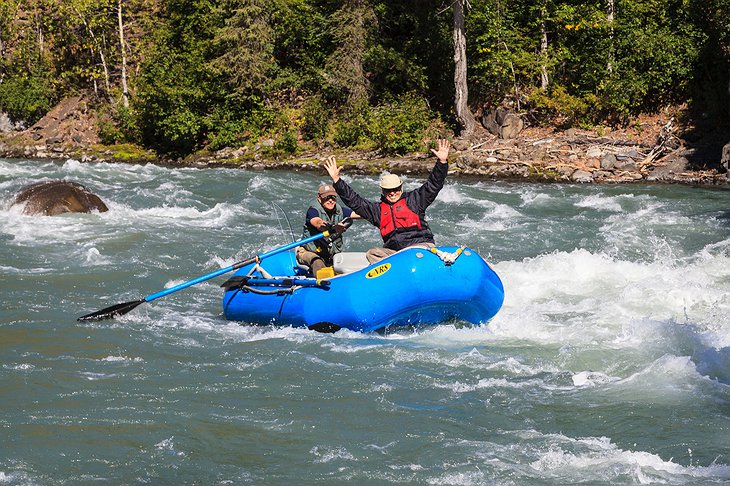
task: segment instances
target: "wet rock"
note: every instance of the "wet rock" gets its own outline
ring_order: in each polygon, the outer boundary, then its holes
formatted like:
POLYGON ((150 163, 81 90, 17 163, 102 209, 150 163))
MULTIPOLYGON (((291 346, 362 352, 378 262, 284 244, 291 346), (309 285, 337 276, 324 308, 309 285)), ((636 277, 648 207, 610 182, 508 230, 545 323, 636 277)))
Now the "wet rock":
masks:
POLYGON ((571 180, 575 182, 582 183, 589 183, 593 182, 593 176, 591 172, 585 171, 580 169, 573 172, 571 176, 571 180))
POLYGON ((51 216, 69 212, 86 213, 93 211, 104 212, 108 211, 106 204, 98 197, 81 184, 66 180, 58 180, 35 183, 22 189, 16 196, 13 205, 24 204, 23 213, 27 215, 46 215, 51 216))
POLYGON ((636 159, 640 157, 640 155, 638 151, 633 149, 631 150, 625 151, 619 154, 617 154, 617 159, 636 159))
POLYGON ((634 160, 629 158, 621 158, 616 161, 615 165, 615 169, 629 171, 634 171, 638 169, 634 160))
POLYGON ((606 170, 610 170, 615 168, 617 160, 615 154, 605 154, 601 159, 600 164, 600 168, 606 170))
POLYGON ((568 178, 570 178, 575 171, 575 168, 571 166, 566 166, 562 165, 557 167, 557 172, 562 176, 568 178))
POLYGON ((599 158, 602 156, 603 152, 601 148, 599 147, 590 147, 586 152, 586 157, 591 158, 599 158))
POLYGON ((597 170, 592 173, 592 174, 594 181, 608 181, 612 179, 614 174, 610 171, 601 170, 597 170))
POLYGON ((486 111, 481 120, 482 125, 491 133, 498 136, 502 139, 509 140, 517 137, 524 127, 524 122, 520 116, 505 109, 501 108, 494 108, 486 111))
POLYGON ((675 176, 685 172, 688 164, 689 163, 687 159, 683 157, 679 157, 668 160, 664 165, 657 167, 650 172, 647 177, 647 180, 651 181, 674 180, 675 176))

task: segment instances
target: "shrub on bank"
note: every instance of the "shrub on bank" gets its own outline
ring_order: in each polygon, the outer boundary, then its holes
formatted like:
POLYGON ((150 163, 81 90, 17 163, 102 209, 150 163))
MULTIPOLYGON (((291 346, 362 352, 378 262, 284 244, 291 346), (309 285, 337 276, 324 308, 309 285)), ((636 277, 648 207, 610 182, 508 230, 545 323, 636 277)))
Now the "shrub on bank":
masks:
POLYGON ((21 123, 27 126, 33 125, 49 111, 55 102, 50 84, 46 78, 35 76, 12 76, 0 81, 0 111, 6 113, 14 123, 21 123))

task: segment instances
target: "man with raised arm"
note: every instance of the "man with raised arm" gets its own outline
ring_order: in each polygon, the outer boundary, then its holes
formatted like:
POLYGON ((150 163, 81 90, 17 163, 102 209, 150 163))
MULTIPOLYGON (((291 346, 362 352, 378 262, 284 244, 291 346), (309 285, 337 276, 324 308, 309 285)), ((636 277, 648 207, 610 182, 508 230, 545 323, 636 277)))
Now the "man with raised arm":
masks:
POLYGON ((371 264, 407 247, 417 245, 429 247, 434 245, 434 237, 425 219, 425 212, 429 205, 433 203, 444 184, 448 170, 448 155, 450 147, 448 140, 440 139, 437 150, 430 149, 438 159, 426 182, 417 189, 403 193, 402 180, 396 174, 384 174, 380 180, 381 195, 379 203, 362 198, 347 182, 340 178, 340 168, 333 157, 329 157, 325 163, 325 168, 332 179, 333 186, 345 205, 379 229, 384 243, 384 247, 370 249, 367 253, 367 259, 371 264))

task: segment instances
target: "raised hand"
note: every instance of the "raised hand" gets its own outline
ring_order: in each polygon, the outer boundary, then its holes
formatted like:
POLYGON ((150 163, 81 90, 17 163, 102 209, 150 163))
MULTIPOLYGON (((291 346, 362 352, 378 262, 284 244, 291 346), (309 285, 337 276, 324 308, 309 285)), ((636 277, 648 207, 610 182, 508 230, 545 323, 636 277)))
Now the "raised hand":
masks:
POLYGON ((445 163, 447 162, 450 145, 449 141, 445 139, 439 139, 438 144, 438 150, 432 149, 431 150, 437 157, 441 163, 445 163))
POLYGON ((330 156, 325 160, 324 166, 331 178, 334 184, 339 180, 340 176, 339 176, 341 168, 337 166, 336 160, 334 156, 330 156))

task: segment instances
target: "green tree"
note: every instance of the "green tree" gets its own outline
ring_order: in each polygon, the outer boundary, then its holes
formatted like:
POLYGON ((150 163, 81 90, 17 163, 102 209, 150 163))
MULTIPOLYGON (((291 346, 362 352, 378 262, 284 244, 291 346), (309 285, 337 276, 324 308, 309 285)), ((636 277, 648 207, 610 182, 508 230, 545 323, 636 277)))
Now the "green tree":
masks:
POLYGON ((327 35, 330 11, 309 0, 277 0, 270 5, 272 9, 270 23, 273 34, 273 52, 276 62, 272 67, 268 85, 269 96, 279 96, 286 99, 295 99, 302 93, 313 95, 321 93, 325 80, 324 66, 332 45, 330 37, 327 35))
POLYGON ((213 43, 216 54, 210 64, 212 70, 225 78, 232 87, 235 93, 242 96, 261 95, 268 78, 268 73, 273 63, 273 41, 272 30, 269 25, 269 13, 265 7, 268 2, 261 0, 223 1, 218 13, 224 20, 224 25, 215 31, 213 43))
POLYGON ((223 79, 214 75, 207 67, 212 57, 213 38, 221 20, 215 16, 214 4, 204 0, 189 2, 185 0, 169 0, 158 28, 153 34, 154 38, 146 61, 142 67, 138 84, 138 94, 134 103, 143 144, 162 153, 178 156, 187 155, 202 144, 206 133, 205 117, 221 99, 225 92, 223 79))
POLYGON ((625 1, 619 4, 615 26, 615 62, 612 72, 598 85, 598 93, 607 109, 606 115, 616 117, 618 122, 626 122, 628 118, 642 111, 654 111, 668 104, 678 102, 686 98, 702 40, 700 32, 690 20, 691 13, 689 4, 678 0, 625 1))
POLYGON ((366 49, 369 42, 370 33, 377 24, 377 20, 370 6, 366 0, 344 0, 340 8, 333 14, 330 26, 330 31, 336 47, 328 57, 326 63, 326 82, 350 108, 356 107, 368 102, 369 97, 368 92, 369 82, 365 75, 363 64, 366 49))
POLYGON ((14 122, 30 126, 43 116, 59 98, 53 78, 53 52, 49 40, 53 31, 50 0, 31 0, 23 2, 0 3, 0 15, 3 21, 9 20, 8 24, 2 24, 0 35, 2 62, 0 66, 0 111, 6 112, 14 122))
POLYGON ((694 26, 703 32, 705 39, 701 46, 700 54, 695 69, 692 90, 693 98, 699 104, 698 108, 730 122, 730 0, 691 0, 690 5, 694 26))

